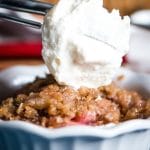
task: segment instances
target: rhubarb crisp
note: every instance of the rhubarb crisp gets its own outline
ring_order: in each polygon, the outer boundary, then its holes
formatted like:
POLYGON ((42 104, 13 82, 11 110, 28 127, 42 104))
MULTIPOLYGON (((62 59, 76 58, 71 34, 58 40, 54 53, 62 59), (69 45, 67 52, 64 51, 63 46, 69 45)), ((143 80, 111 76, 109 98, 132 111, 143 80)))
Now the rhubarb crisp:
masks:
POLYGON ((51 75, 49 75, 44 79, 38 78, 32 83, 25 86, 19 93, 15 96, 2 101, 0 105, 0 118, 3 120, 20 120, 30 122, 44 127, 55 128, 72 125, 82 124, 87 125, 93 125, 93 126, 106 124, 109 123, 118 123, 127 120, 133 119, 140 118, 144 119, 150 117, 150 100, 146 100, 141 97, 138 93, 124 90, 119 88, 113 83, 107 86, 104 86, 96 89, 92 89, 84 87, 79 88, 81 89, 76 90, 68 86, 61 86, 57 84, 57 83, 51 75))

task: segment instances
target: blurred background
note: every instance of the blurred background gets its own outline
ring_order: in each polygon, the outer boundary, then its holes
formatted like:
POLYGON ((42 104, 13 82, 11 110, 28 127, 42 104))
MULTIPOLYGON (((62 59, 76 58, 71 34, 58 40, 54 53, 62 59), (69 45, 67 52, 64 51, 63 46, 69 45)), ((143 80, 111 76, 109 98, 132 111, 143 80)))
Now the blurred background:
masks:
MULTIPOLYGON (((36 65, 43 64, 43 61, 41 57, 41 51, 42 47, 41 40, 41 31, 37 29, 33 29, 25 26, 14 23, 9 22, 0 20, 0 70, 16 65, 36 65)), ((126 66, 131 68, 136 71, 140 71, 150 73, 150 17, 150 0, 104 0, 104 6, 110 11, 114 8, 119 9, 122 16, 126 15, 130 15, 133 19, 136 19, 138 14, 138 21, 142 21, 147 23, 146 28, 144 27, 140 27, 132 24, 131 31, 130 54, 127 56, 125 60, 126 64, 125 63, 126 66), (141 10, 145 10, 141 13, 137 13, 141 10), (147 12, 147 14, 143 15, 143 12, 147 12)), ((40 16, 22 13, 18 13, 12 12, 10 13, 19 16, 25 18, 42 22, 43 18, 40 16)), ((51 3, 55 4, 58 0, 42 0, 42 1, 51 3)), ((4 9, 0 9, 0 11, 8 11, 4 9)))

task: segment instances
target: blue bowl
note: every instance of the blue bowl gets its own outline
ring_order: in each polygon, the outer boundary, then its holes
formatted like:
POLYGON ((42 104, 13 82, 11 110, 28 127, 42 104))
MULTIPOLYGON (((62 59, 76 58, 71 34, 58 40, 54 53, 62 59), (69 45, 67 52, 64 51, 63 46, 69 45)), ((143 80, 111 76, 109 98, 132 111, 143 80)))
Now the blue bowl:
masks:
MULTIPOLYGON (((116 125, 114 124, 110 124, 103 126, 91 127, 93 126, 73 126, 65 127, 57 129, 49 129, 45 128, 29 123, 21 121, 0 121, 0 150, 85 150, 146 150, 150 150, 150 120, 148 119, 146 120, 138 119, 124 122, 116 125)), ((33 81, 36 75, 44 76, 46 71, 45 67, 41 66, 35 67, 20 66, 11 68, 0 73, 0 99, 7 97, 17 90, 25 83, 33 81)), ((125 69, 121 69, 118 75, 120 74, 125 76, 125 80, 121 81, 118 81, 120 86, 130 90, 132 89, 137 90, 142 94, 147 97, 150 97, 150 76, 143 74, 137 74, 125 69)))

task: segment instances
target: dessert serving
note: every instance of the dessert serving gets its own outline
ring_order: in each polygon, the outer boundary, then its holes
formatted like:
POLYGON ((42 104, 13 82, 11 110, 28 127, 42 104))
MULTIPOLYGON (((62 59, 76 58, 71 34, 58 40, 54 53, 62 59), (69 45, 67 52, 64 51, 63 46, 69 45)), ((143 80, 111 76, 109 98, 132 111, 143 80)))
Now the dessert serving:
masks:
POLYGON ((103 86, 95 89, 90 88, 82 87, 76 90, 68 86, 60 86, 54 79, 50 74, 44 79, 38 78, 32 83, 25 86, 20 93, 22 93, 13 98, 9 98, 3 101, 0 107, 0 118, 4 120, 20 120, 30 122, 44 127, 55 128, 73 125, 93 125, 91 126, 101 125, 109 123, 117 123, 128 120, 140 118, 145 119, 150 117, 150 100, 143 99, 138 93, 134 92, 127 91, 119 88, 113 83, 107 86, 103 86))
POLYGON ((150 100, 146 100, 136 92, 124 90, 116 86, 112 81, 115 74, 121 65, 123 56, 127 54, 129 47, 130 25, 130 21, 129 17, 120 18, 119 11, 115 10, 110 13, 103 7, 103 2, 100 0, 60 0, 58 4, 51 10, 47 14, 45 18, 42 30, 43 48, 42 55, 50 73, 45 79, 38 78, 32 83, 25 86, 16 96, 3 100, 0 106, 0 118, 3 120, 20 120, 30 122, 44 127, 53 128, 74 125, 89 125, 96 126, 111 123, 117 123, 128 120, 140 118, 145 119, 150 117, 150 100))

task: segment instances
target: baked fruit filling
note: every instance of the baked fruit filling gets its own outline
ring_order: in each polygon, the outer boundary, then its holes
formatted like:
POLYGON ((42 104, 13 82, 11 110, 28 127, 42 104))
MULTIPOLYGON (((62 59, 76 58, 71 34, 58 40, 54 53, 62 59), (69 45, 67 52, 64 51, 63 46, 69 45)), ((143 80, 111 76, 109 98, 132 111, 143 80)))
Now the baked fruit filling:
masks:
POLYGON ((52 76, 50 74, 44 79, 37 78, 33 83, 27 85, 16 96, 3 100, 0 106, 0 118, 3 120, 20 120, 29 122, 34 123, 41 126, 51 128, 56 128, 66 126, 79 124, 96 126, 97 125, 101 125, 109 123, 118 123, 127 120, 133 119, 140 118, 144 119, 150 117, 150 100, 146 100, 141 97, 138 93, 124 90, 117 87, 114 83, 110 85, 101 87, 96 89, 92 89, 84 87, 79 88, 81 89, 76 90, 68 86, 62 86, 58 85, 52 76))

